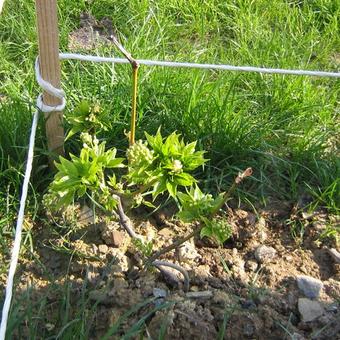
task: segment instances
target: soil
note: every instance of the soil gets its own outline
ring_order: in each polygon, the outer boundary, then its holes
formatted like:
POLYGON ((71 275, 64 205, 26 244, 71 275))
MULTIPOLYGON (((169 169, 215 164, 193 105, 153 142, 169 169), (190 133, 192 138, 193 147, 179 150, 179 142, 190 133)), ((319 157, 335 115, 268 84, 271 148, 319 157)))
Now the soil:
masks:
MULTIPOLYGON (((47 289, 54 285, 62 286, 69 282, 71 304, 79 299, 86 285, 85 295, 89 302, 88 309, 94 304, 98 306, 93 316, 90 339, 100 339, 115 322, 127 311, 149 298, 154 300, 141 308, 122 324, 116 338, 120 338, 139 320, 146 315, 144 333, 153 339, 159 338, 160 330, 164 330, 164 339, 287 339, 340 339, 340 266, 329 253, 327 249, 339 247, 334 238, 319 239, 327 225, 340 223, 338 217, 329 215, 321 210, 311 215, 291 207, 281 205, 280 209, 273 207, 255 213, 237 208, 227 208, 226 215, 233 232, 231 239, 221 246, 208 239, 195 239, 187 242, 178 250, 164 255, 160 258, 180 265, 188 271, 190 278, 189 293, 183 290, 183 278, 175 271, 166 276, 154 269, 144 271, 140 269, 142 255, 118 223, 105 217, 93 216, 91 209, 86 206, 69 209, 56 222, 55 217, 36 231, 35 259, 20 259, 20 282, 17 288, 16 301, 31 287, 30 300, 37 301, 47 294, 51 312, 41 327, 51 327, 51 333, 58 317, 52 306, 62 299, 62 290, 47 289), (322 314, 305 323, 298 307, 299 298, 306 298, 298 288, 296 279, 299 274, 322 280, 323 288, 317 298, 322 314), (291 221, 304 225, 304 236, 299 240, 292 238, 291 221), (70 228, 70 224, 74 229, 62 238, 60 233, 61 227, 70 228)), ((141 220, 142 212, 133 220, 137 232, 153 242, 154 251, 173 242, 173 240, 188 233, 197 226, 184 224, 172 218, 169 209, 141 220)))

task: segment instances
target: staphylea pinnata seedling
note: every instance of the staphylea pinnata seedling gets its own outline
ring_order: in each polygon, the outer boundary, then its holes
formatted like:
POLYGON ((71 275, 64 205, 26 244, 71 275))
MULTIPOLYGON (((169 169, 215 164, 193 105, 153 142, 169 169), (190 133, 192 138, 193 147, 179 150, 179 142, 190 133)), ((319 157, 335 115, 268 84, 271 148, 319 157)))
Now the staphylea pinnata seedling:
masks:
MULTIPOLYGON (((139 140, 129 146, 124 157, 117 157, 117 150, 113 147, 107 147, 105 142, 98 139, 97 135, 106 125, 100 122, 100 111, 97 106, 93 107, 87 103, 81 103, 69 119, 71 126, 68 136, 79 135, 82 145, 79 155, 70 154, 68 159, 61 157, 55 164, 57 171, 45 197, 45 204, 55 210, 61 209, 84 197, 90 199, 107 214, 117 216, 121 225, 134 240, 135 244, 145 256, 145 265, 161 266, 157 261, 158 256, 168 251, 168 247, 156 253, 152 251, 152 242, 147 242, 134 231, 133 224, 127 213, 141 204, 155 209, 155 200, 160 197, 173 200, 178 206, 177 217, 185 222, 199 222, 198 226, 194 232, 176 241, 170 246, 170 250, 179 246, 188 239, 196 235, 203 237, 210 237, 222 245, 231 235, 231 230, 225 219, 217 218, 218 213, 238 183, 244 178, 251 174, 251 169, 247 170, 238 176, 228 192, 219 194, 216 198, 201 191, 198 181, 193 174, 198 168, 203 166, 208 161, 204 156, 205 152, 197 150, 197 142, 186 143, 176 131, 166 137, 162 136, 160 128, 154 136, 145 132, 145 140, 139 140), (86 127, 87 132, 81 132, 86 127)), ((183 273, 187 277, 186 271, 174 264, 170 264, 183 273)))

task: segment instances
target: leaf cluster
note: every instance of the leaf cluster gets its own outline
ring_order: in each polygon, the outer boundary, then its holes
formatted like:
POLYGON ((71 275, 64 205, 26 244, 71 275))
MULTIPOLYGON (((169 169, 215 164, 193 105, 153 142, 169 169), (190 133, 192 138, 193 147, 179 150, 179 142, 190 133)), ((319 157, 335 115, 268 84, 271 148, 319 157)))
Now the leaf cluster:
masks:
POLYGON ((207 161, 204 157, 204 151, 196 151, 196 142, 186 144, 180 137, 180 135, 174 132, 166 138, 163 138, 159 129, 154 137, 146 132, 145 135, 148 143, 138 142, 129 148, 128 154, 136 157, 129 157, 129 172, 127 176, 131 183, 135 184, 139 183, 152 188, 151 192, 154 199, 159 195, 167 192, 171 197, 176 198, 177 196, 178 187, 190 187, 198 181, 189 173, 201 166, 207 161))
POLYGON ((87 141, 81 151, 79 157, 70 153, 70 161, 63 157, 59 157, 59 164, 57 161, 55 165, 58 171, 55 176, 54 181, 51 183, 49 192, 57 198, 57 202, 54 208, 57 210, 72 203, 76 199, 88 194, 96 193, 98 197, 101 193, 104 197, 107 192, 106 177, 104 171, 107 169, 119 168, 124 167, 124 158, 116 158, 116 148, 111 148, 105 151, 105 142, 100 143, 94 136, 93 140, 89 134, 83 134, 83 140, 87 141))
POLYGON ((198 186, 194 186, 186 193, 177 193, 181 204, 181 209, 177 216, 185 222, 190 222, 197 221, 203 226, 200 233, 201 237, 207 237, 214 238, 218 243, 223 244, 231 235, 231 228, 225 221, 214 217, 215 214, 219 209, 225 200, 224 194, 222 193, 215 198, 212 197, 212 195, 203 193, 198 186))
POLYGON ((70 124, 72 126, 66 137, 66 140, 76 134, 80 132, 88 131, 94 134, 98 131, 103 130, 107 130, 108 123, 106 122, 106 118, 103 112, 98 104, 91 105, 86 101, 81 101, 75 109, 74 111, 67 115, 67 120, 70 124))

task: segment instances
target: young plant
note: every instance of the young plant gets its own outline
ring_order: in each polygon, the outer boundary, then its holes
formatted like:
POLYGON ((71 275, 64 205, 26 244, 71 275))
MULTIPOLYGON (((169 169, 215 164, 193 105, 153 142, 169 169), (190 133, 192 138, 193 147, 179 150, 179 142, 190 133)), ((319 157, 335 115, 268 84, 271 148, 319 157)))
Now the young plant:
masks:
MULTIPOLYGON (((152 254, 152 242, 147 243, 134 231, 132 222, 125 213, 124 209, 144 204, 154 206, 147 198, 149 196, 153 201, 161 194, 173 198, 179 207, 178 217, 187 222, 199 221, 199 227, 188 235, 162 250, 161 254, 177 247, 184 242, 195 235, 210 237, 222 244, 231 236, 231 229, 225 221, 216 217, 220 209, 243 178, 251 175, 251 168, 239 174, 232 185, 228 192, 220 194, 215 199, 209 194, 204 194, 198 187, 198 182, 191 173, 207 161, 204 157, 204 151, 196 151, 196 142, 186 144, 178 133, 174 132, 167 137, 163 137, 159 129, 155 136, 145 133, 146 141, 139 140, 131 145, 126 152, 127 164, 127 172, 121 176, 115 169, 124 167, 125 158, 116 158, 116 148, 106 149, 105 142, 99 142, 95 134, 97 128, 102 129, 103 125, 95 119, 96 110, 92 109, 85 103, 81 103, 75 115, 70 121, 73 125, 69 136, 81 131, 85 127, 89 128, 89 133, 81 133, 80 137, 84 145, 79 156, 70 155, 70 160, 61 157, 56 165, 58 171, 54 180, 51 184, 45 202, 57 210, 84 196, 88 197, 106 212, 114 213, 119 217, 120 223, 134 240, 137 247, 141 250, 145 257, 149 257, 146 262, 154 265, 174 267, 174 264, 156 261, 160 253, 152 254)), ((188 279, 187 272, 176 267, 188 279)))
POLYGON ((201 224, 200 237, 207 237, 212 238, 220 244, 223 244, 231 235, 231 228, 225 220, 214 218, 216 217, 211 218, 220 208, 224 202, 224 194, 221 194, 214 198, 209 194, 204 194, 197 185, 194 189, 193 186, 187 194, 181 193, 177 193, 181 204, 181 211, 177 214, 179 218, 185 222, 190 222, 197 221, 201 224))
POLYGON ((107 184, 107 180, 112 179, 105 174, 105 171, 116 168, 120 168, 124 167, 124 158, 116 158, 116 148, 111 148, 105 151, 105 142, 99 143, 98 139, 87 133, 82 133, 81 138, 83 142, 83 147, 80 153, 79 157, 72 154, 70 154, 71 161, 61 156, 59 159, 60 163, 55 163, 56 167, 58 171, 53 181, 50 186, 48 195, 45 198, 45 202, 57 210, 72 203, 73 201, 87 195, 95 195, 97 199, 102 202, 107 210, 111 210, 115 208, 115 201, 110 198, 109 188, 107 184))
POLYGON ((77 133, 87 131, 94 135, 98 131, 103 131, 107 130, 108 124, 107 120, 103 112, 98 104, 91 105, 86 101, 81 101, 78 105, 73 112, 72 112, 67 116, 67 120, 72 126, 70 130, 67 135, 66 139, 68 139, 77 133))
POLYGON ((191 172, 204 164, 207 160, 203 158, 204 151, 195 151, 196 145, 196 141, 186 145, 182 138, 181 140, 179 134, 173 133, 166 138, 163 138, 159 129, 154 137, 145 132, 147 142, 138 141, 129 148, 127 152, 128 164, 128 173, 126 177, 130 185, 141 185, 145 190, 150 189, 154 200, 159 195, 167 192, 172 198, 176 199, 177 195, 178 187, 189 187, 198 182, 190 173, 191 172))

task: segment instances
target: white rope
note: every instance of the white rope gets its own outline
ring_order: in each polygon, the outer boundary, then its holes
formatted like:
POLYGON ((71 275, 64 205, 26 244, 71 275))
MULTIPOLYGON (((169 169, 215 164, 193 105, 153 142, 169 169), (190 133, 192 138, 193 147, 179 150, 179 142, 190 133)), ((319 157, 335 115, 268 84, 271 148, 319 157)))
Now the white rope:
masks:
POLYGON ((42 93, 38 95, 36 105, 38 109, 34 114, 33 119, 29 143, 28 153, 21 198, 20 201, 20 205, 16 227, 14 244, 13 245, 10 266, 6 286, 5 299, 2 311, 2 316, 0 328, 0 340, 5 340, 8 316, 12 298, 14 278, 20 250, 21 239, 23 222, 24 222, 24 214, 29 183, 32 167, 34 150, 35 138, 39 114, 39 110, 46 113, 57 111, 62 111, 65 107, 66 103, 64 91, 55 87, 41 77, 39 63, 39 59, 36 57, 35 68, 36 79, 41 88, 51 95, 61 99, 62 103, 60 105, 50 106, 43 103, 42 93))
MULTIPOLYGON (((246 72, 253 72, 271 74, 280 74, 299 75, 323 77, 333 77, 338 78, 340 77, 340 73, 333 72, 315 71, 287 69, 271 68, 267 68, 247 66, 237 66, 222 64, 206 64, 182 62, 157 61, 151 60, 137 59, 136 62, 141 65, 154 66, 181 68, 212 69, 217 70, 233 71, 246 72)), ((124 64, 130 63, 127 59, 123 58, 115 58, 85 55, 70 53, 60 53, 59 56, 61 60, 71 59, 75 60, 97 62, 104 62, 124 64)))
POLYGON ((5 340, 6 331, 7 325, 8 315, 11 303, 13 286, 14 277, 18 260, 20 248, 21 240, 22 228, 24 220, 24 214, 28 189, 29 181, 31 173, 32 167, 34 150, 35 138, 39 114, 38 110, 34 113, 30 136, 27 160, 25 173, 20 202, 20 205, 16 227, 14 244, 12 250, 12 254, 10 266, 7 279, 6 288, 5 299, 2 312, 2 316, 0 328, 0 340, 5 340))
POLYGON ((65 94, 65 92, 61 89, 59 89, 55 87, 50 83, 43 79, 40 73, 39 60, 37 56, 35 63, 35 71, 36 79, 41 88, 45 91, 51 95, 61 99, 61 105, 51 106, 44 104, 43 99, 43 95, 41 94, 38 95, 36 105, 42 112, 49 113, 57 111, 63 111, 66 105, 65 94))

